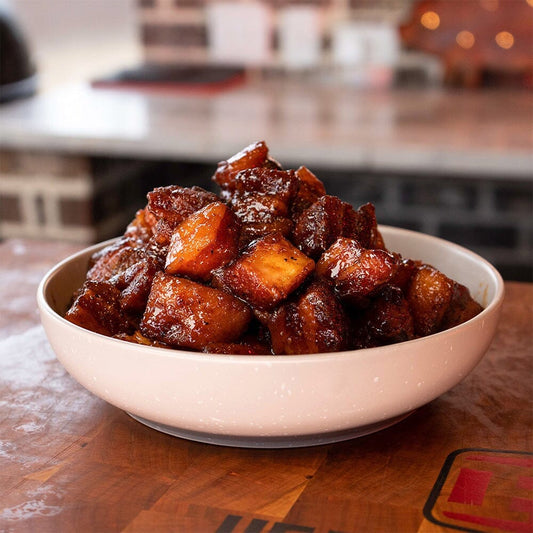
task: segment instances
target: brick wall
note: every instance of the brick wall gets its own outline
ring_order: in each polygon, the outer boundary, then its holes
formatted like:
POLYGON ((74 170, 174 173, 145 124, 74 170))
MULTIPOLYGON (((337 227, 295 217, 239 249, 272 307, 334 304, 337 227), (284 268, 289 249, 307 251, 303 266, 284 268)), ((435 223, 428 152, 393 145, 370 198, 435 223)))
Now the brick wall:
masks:
POLYGON ((93 242, 117 235, 131 219, 139 200, 142 176, 150 172, 151 163, 120 159, 98 158, 76 155, 61 155, 50 152, 22 152, 11 150, 0 150, 0 237, 29 237, 58 239, 76 242, 93 242))

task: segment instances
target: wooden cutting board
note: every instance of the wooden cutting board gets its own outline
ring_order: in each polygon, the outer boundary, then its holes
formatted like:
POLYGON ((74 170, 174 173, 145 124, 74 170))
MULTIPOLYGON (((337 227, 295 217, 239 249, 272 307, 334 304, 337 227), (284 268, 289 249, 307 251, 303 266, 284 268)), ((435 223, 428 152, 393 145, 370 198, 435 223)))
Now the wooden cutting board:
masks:
POLYGON ((0 244, 0 332, 0 532, 215 532, 219 533, 310 532, 365 532, 533 531, 532 360, 532 334, 533 284, 507 283, 502 319, 495 340, 483 361, 462 383, 391 428, 357 439, 323 446, 281 450, 228 448, 183 440, 149 429, 79 386, 58 363, 39 324, 34 299, 35 287, 46 268, 74 250, 75 246, 27 241, 8 241, 0 244))

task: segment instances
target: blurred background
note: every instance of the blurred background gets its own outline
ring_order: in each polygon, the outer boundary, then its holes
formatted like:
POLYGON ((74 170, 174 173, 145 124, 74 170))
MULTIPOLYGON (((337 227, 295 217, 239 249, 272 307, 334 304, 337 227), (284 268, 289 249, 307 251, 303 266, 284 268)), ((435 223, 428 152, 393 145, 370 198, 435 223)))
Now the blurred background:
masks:
POLYGON ((506 279, 533 281, 533 0, 46 0, 0 0, 0 238, 25 237, 91 242, 121 234, 136 210, 144 205, 146 192, 156 186, 177 183, 214 189, 210 179, 216 164, 255 140, 266 140, 272 155, 288 168, 306 165, 325 182, 327 190, 356 206, 373 201, 380 222, 438 235, 473 249, 496 265, 506 279))

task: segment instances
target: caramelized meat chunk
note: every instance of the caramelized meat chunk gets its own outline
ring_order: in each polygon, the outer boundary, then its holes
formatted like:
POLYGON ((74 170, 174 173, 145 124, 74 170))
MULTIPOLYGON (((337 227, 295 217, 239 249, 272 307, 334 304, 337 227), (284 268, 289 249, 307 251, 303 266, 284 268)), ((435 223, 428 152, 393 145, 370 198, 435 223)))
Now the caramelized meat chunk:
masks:
POLYGON ((236 195, 231 198, 230 203, 232 209, 240 220, 242 224, 240 243, 240 248, 243 248, 252 241, 267 234, 277 232, 287 237, 292 233, 293 224, 292 220, 288 217, 288 206, 286 202, 274 195, 259 193, 249 193, 251 194, 236 195))
POLYGON ((407 297, 414 320, 415 333, 419 336, 425 336, 439 331, 441 323, 450 305, 454 292, 454 285, 453 281, 441 272, 429 265, 423 265, 416 270, 412 278, 407 291, 407 297))
POLYGON ((138 249, 136 240, 123 237, 110 245, 105 247, 97 252, 91 257, 89 270, 87 274, 87 279, 95 281, 106 281, 114 276, 123 272, 138 261, 138 249))
POLYGON ((262 309, 272 309, 297 289, 314 270, 315 262, 301 252, 279 233, 273 233, 255 241, 232 263, 214 274, 218 283, 253 306, 262 309))
POLYGON ((229 200, 231 207, 243 224, 241 236, 241 247, 245 246, 255 239, 274 232, 279 232, 288 237, 292 231, 293 223, 290 214, 291 204, 298 188, 298 182, 294 171, 284 171, 264 167, 241 171, 235 176, 229 200))
POLYGON ((242 195, 236 195, 232 197, 229 203, 233 211, 243 223, 258 222, 269 222, 277 217, 287 217, 289 208, 288 203, 274 194, 254 193, 250 193, 242 195))
POLYGON ((342 299, 356 305, 364 303, 368 297, 375 293, 392 279, 398 268, 399 257, 380 249, 365 249, 355 240, 341 237, 323 254, 317 264, 316 271, 317 275, 332 282, 342 299))
POLYGON ((219 200, 215 194, 196 186, 190 188, 174 185, 156 188, 147 194, 148 200, 147 210, 158 220, 165 219, 174 222, 178 224, 188 216, 198 210, 204 207, 208 204, 219 200))
POLYGON ((159 187, 148 193, 148 200, 147 209, 154 216, 157 221, 153 229, 154 237, 159 244, 168 245, 174 230, 183 220, 193 213, 201 209, 210 203, 220 201, 216 194, 210 192, 196 186, 189 188, 174 185, 159 187))
POLYGON ((463 323, 479 314, 483 309, 483 307, 471 297, 469 290, 465 286, 454 281, 453 284, 453 290, 450 304, 447 309, 440 324, 440 330, 445 330, 463 323))
POLYGON ((398 267, 393 277, 390 282, 390 284, 401 289, 404 293, 406 292, 412 277, 416 271, 422 264, 420 261, 415 261, 411 259, 407 258, 402 258, 398 256, 398 267))
POLYGON ((385 287, 363 312, 362 311, 353 323, 353 348, 365 348, 385 345, 415 339, 414 324, 409 305, 400 288, 389 285, 385 287))
POLYGON ((72 305, 65 315, 67 320, 81 327, 107 336, 111 336, 121 333, 131 333, 135 329, 135 325, 129 316, 124 313, 120 304, 120 291, 111 283, 104 281, 86 281, 72 305))
POLYGON ((143 312, 153 278, 162 267, 160 259, 147 248, 139 246, 139 242, 128 238, 123 238, 102 250, 93 256, 94 263, 87 274, 87 279, 94 281, 107 281, 120 291, 120 304, 123 309, 130 312, 143 312))
POLYGON ((123 310, 135 314, 142 314, 146 305, 152 282, 157 272, 161 271, 161 266, 158 258, 148 253, 139 253, 140 256, 139 261, 131 266, 122 273, 110 279, 111 283, 121 290, 120 300, 120 304, 123 310))
POLYGON ((292 205, 292 214, 294 217, 298 215, 313 204, 322 196, 326 195, 326 190, 323 182, 318 179, 317 176, 304 166, 301 166, 294 172, 298 180, 298 190, 292 205))
POLYGON ((245 331, 252 317, 250 308, 240 300, 230 294, 184 278, 180 278, 159 272, 155 277, 140 327, 141 334, 169 345, 202 350, 208 343, 219 342, 231 343, 237 340, 245 331))
POLYGON ((375 244, 382 246, 373 208, 368 203, 356 211, 351 205, 334 196, 324 195, 297 217, 293 234, 293 242, 306 254, 316 259, 324 252, 340 237, 348 237, 357 240, 363 248, 373 248, 375 244))
POLYGON ((344 309, 328 285, 320 281, 315 281, 294 300, 284 303, 274 311, 268 324, 272 342, 272 347, 275 354, 285 354, 289 355, 332 352, 347 349, 348 329, 348 321, 344 309))
POLYGON ((265 166, 268 161, 269 150, 264 140, 251 144, 227 160, 218 163, 216 172, 213 177, 213 181, 219 185, 222 190, 234 190, 233 184, 235 177, 240 171, 253 168, 265 166))
POLYGON ((366 203, 358 208, 355 212, 356 216, 350 218, 349 225, 344 236, 350 237, 356 239, 363 247, 371 249, 386 249, 385 244, 378 228, 374 205, 370 203, 366 203))
POLYGON ((167 273, 207 282, 211 277, 211 272, 215 269, 225 265, 235 258, 238 252, 240 229, 240 224, 236 216, 227 205, 219 202, 213 202, 191 215, 179 224, 172 235, 166 259, 165 269, 167 273))
POLYGON ((241 195, 248 194, 256 194, 275 195, 278 201, 286 204, 286 212, 288 212, 288 207, 298 191, 298 180, 293 170, 281 170, 266 168, 263 167, 244 170, 238 173, 234 179, 231 190, 233 194, 241 195))
POLYGON ((239 247, 243 249, 248 246, 251 242, 271 233, 277 233, 282 235, 287 238, 289 237, 293 227, 292 221, 288 218, 284 217, 272 217, 270 220, 262 222, 250 222, 243 224, 241 231, 241 235, 239 247))
POLYGON ((128 238, 136 240, 138 244, 147 243, 153 236, 155 227, 157 220, 153 214, 146 208, 138 210, 134 218, 127 227, 124 236, 128 238))

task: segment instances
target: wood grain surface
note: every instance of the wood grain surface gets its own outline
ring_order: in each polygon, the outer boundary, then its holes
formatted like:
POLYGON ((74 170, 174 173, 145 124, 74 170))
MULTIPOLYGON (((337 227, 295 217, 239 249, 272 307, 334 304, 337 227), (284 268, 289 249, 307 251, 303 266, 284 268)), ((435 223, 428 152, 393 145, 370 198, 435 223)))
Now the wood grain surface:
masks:
POLYGON ((36 311, 35 289, 46 269, 78 248, 74 245, 16 240, 0 243, 0 532, 211 532, 215 533, 356 532, 395 532, 502 531, 533 532, 532 360, 533 284, 506 283, 506 298, 497 335, 484 359, 462 383, 392 427, 372 435, 340 443, 299 449, 255 450, 216 446, 183 440, 151 430, 82 388, 65 372, 48 345, 36 311))

